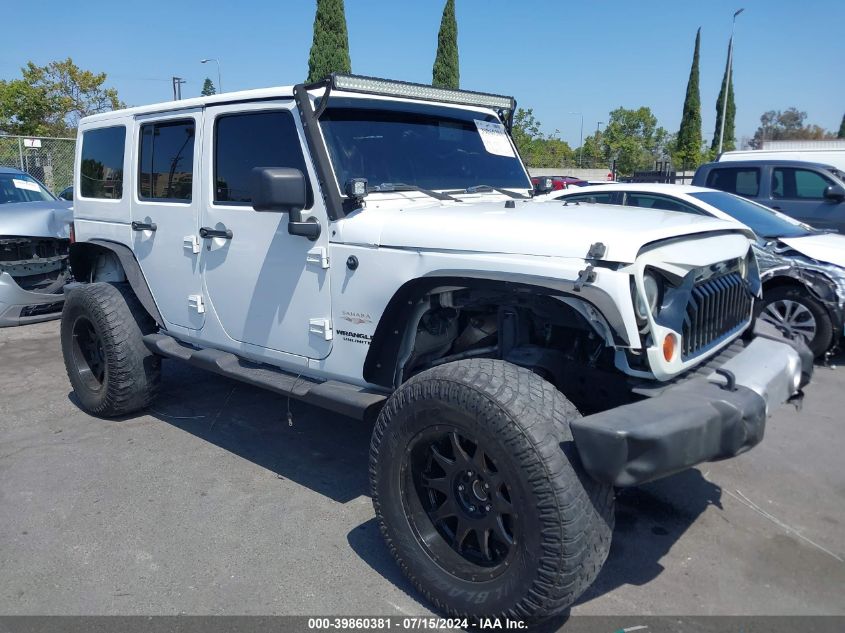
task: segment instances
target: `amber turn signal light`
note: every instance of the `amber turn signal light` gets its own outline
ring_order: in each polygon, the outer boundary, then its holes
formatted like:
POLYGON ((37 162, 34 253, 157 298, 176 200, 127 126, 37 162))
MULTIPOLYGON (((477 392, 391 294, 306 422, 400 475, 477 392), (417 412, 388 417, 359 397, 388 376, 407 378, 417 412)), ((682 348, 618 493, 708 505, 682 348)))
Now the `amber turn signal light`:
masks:
POLYGON ((676 334, 670 333, 665 336, 662 344, 664 359, 669 363, 674 357, 677 346, 677 339, 676 334))

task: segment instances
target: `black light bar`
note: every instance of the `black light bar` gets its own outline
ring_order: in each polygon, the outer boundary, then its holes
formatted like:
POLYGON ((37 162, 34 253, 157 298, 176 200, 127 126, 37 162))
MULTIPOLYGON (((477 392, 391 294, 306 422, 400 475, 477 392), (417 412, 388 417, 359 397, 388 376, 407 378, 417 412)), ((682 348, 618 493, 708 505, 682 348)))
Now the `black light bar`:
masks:
POLYGON ((484 107, 511 112, 516 108, 516 102, 513 97, 470 91, 435 87, 428 85, 363 76, 335 73, 330 76, 331 86, 335 90, 379 95, 484 107))

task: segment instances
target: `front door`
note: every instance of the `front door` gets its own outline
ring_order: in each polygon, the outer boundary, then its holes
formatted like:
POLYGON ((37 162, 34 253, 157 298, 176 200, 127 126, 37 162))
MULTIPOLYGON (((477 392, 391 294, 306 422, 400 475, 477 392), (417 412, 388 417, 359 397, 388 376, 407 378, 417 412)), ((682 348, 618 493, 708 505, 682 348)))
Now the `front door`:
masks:
POLYGON ((326 212, 321 198, 309 187, 309 205, 302 217, 315 217, 324 228, 317 242, 288 234, 288 213, 256 212, 251 205, 251 172, 254 167, 289 167, 301 169, 310 183, 315 181, 310 161, 306 161, 299 120, 291 100, 248 104, 223 105, 206 109, 204 127, 204 168, 207 185, 204 189, 200 230, 210 236, 202 240, 201 264, 208 298, 221 325, 230 338, 243 343, 315 359, 325 358, 331 350, 331 299, 328 270, 328 233, 326 212))
POLYGON ((200 206, 200 181, 199 172, 202 123, 202 110, 196 109, 161 115, 138 117, 135 126, 134 142, 137 150, 134 171, 136 176, 132 201, 133 249, 158 307, 167 324, 200 330, 204 321, 204 307, 202 301, 202 282, 198 266, 198 255, 186 240, 196 235, 200 206))
POLYGON ((785 167, 776 167, 772 169, 771 199, 770 206, 799 220, 817 228, 845 231, 845 202, 825 198, 824 193, 826 187, 834 184, 833 178, 817 169, 785 167))

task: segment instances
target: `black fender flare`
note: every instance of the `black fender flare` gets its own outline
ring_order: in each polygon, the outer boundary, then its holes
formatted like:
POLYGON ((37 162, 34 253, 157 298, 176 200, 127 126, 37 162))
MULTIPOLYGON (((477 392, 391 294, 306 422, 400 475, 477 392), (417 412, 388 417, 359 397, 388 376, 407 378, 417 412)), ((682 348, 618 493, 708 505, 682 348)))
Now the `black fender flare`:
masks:
POLYGON ((363 376, 366 381, 390 389, 394 388, 394 372, 405 327, 414 309, 414 300, 437 287, 457 286, 478 289, 506 289, 516 295, 523 292, 547 295, 566 295, 577 298, 589 304, 606 319, 616 345, 630 345, 624 330, 624 322, 615 305, 604 292, 591 286, 586 286, 578 293, 521 282, 480 277, 433 276, 413 279, 405 283, 395 292, 378 321, 363 367, 363 376))
POLYGON ((148 313, 162 329, 167 329, 163 319, 137 260, 131 249, 124 244, 102 239, 94 239, 83 242, 78 242, 71 245, 70 250, 70 267, 77 281, 84 281, 90 278, 90 274, 98 256, 105 251, 113 253, 117 258, 122 268, 127 281, 141 304, 148 313))

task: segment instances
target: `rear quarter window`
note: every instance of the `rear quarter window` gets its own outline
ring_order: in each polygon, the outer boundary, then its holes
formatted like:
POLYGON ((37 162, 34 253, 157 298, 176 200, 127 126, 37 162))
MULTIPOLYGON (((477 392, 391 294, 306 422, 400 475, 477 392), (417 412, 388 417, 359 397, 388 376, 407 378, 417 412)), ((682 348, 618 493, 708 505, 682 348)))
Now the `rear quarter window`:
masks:
POLYGON ((85 198, 106 199, 121 199, 123 191, 123 170, 126 130, 125 126, 114 126, 88 130, 83 133, 80 170, 80 195, 85 198))
POLYGON ((707 187, 747 197, 757 197, 759 194, 760 173, 758 168, 715 168, 708 173, 705 185, 707 187))

